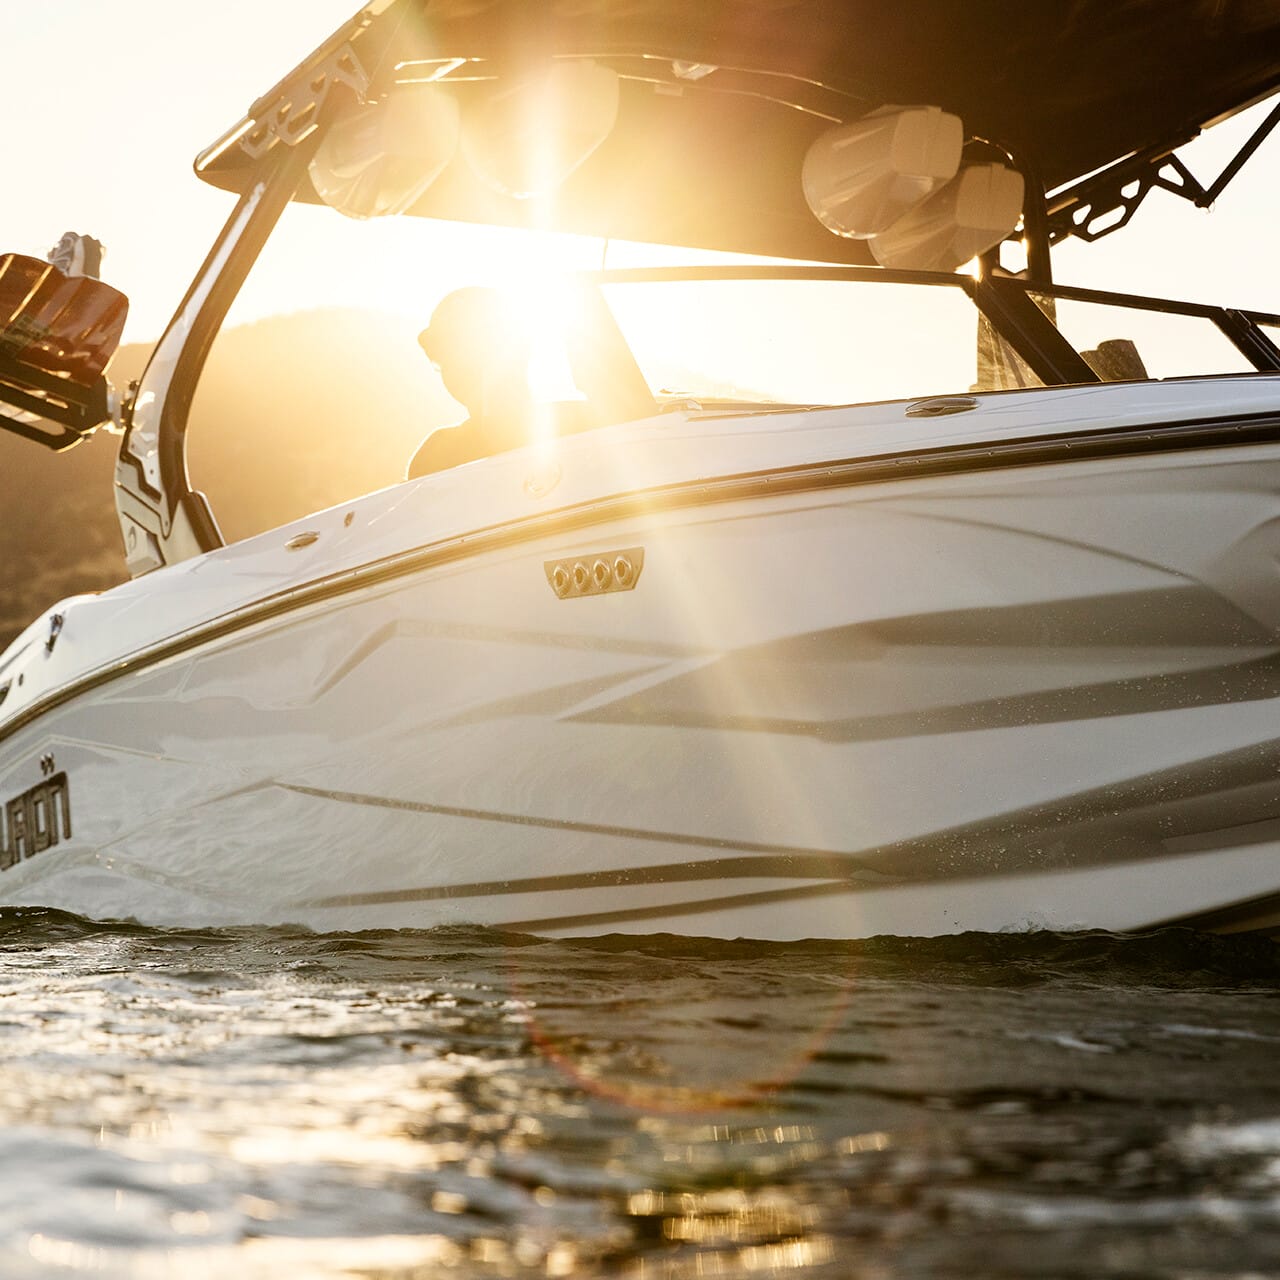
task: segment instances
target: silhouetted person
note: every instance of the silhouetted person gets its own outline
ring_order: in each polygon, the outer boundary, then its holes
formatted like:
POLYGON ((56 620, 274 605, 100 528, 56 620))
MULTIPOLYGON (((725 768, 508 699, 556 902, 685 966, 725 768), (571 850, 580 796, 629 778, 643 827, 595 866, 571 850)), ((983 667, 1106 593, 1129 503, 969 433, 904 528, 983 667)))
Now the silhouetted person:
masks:
POLYGON ((432 431, 414 455, 407 472, 411 479, 529 444, 534 416, 534 404, 527 381, 531 341, 515 321, 497 289, 468 287, 449 294, 439 303, 426 330, 418 337, 421 347, 437 368, 450 395, 467 409, 469 417, 459 423, 432 431))

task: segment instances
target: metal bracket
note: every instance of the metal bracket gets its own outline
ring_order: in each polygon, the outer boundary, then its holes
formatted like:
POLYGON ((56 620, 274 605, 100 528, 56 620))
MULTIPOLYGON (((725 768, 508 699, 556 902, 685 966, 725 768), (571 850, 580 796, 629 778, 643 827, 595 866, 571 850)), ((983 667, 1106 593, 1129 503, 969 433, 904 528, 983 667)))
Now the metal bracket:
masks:
POLYGON ((1126 226, 1151 191, 1158 187, 1205 209, 1211 206, 1280 122, 1280 104, 1276 105, 1213 182, 1206 186, 1194 177, 1174 151, 1196 135, 1184 137, 1177 144, 1141 152, 1049 198, 1047 219, 1050 244, 1075 236, 1090 243, 1126 226))
POLYGON ((1026 284, 1009 277, 986 276, 973 285, 973 299, 996 330, 1010 345, 1040 380, 1047 385, 1063 385, 1098 382, 1099 378, 1029 295, 1026 284))
POLYGON ((49 632, 45 646, 47 653, 52 653, 62 632, 65 625, 65 615, 61 612, 52 614, 49 620, 49 632))
POLYGON ((346 43, 317 65, 307 68, 307 77, 287 81, 255 104, 250 113, 255 123, 238 140, 240 148, 253 160, 261 159, 278 142, 290 147, 298 145, 318 126, 324 105, 335 86, 346 86, 363 102, 370 89, 370 77, 352 47, 346 43))

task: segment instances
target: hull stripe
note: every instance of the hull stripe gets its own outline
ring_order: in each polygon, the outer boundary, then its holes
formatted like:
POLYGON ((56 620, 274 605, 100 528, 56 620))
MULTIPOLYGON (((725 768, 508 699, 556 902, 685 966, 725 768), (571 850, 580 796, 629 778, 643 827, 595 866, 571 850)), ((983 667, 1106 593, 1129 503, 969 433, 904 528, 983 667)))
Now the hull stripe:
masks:
POLYGON ((764 856, 731 857, 570 874, 338 895, 298 904, 307 907, 334 907, 573 890, 615 886, 689 882, 716 879, 804 878, 827 881, 839 876, 848 889, 863 881, 866 887, 896 883, 896 879, 860 864, 848 854, 832 851, 527 816, 401 800, 281 783, 279 789, 296 794, 344 803, 469 820, 708 849, 727 849, 764 856))
POLYGON ((757 907, 858 891, 858 886, 846 881, 840 881, 673 903, 641 908, 625 908, 589 913, 501 922, 492 926, 511 931, 534 933, 560 929, 577 929, 592 926, 654 920, 750 907, 757 907))

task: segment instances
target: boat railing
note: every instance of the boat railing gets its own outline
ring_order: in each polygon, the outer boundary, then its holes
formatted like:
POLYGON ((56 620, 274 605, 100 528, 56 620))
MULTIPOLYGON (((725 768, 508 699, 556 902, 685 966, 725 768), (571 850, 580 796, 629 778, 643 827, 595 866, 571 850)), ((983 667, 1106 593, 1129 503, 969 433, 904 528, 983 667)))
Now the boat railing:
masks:
POLYGON ((1035 300, 1044 309, 1047 301, 1066 301, 1210 321, 1248 358, 1254 371, 1280 372, 1280 314, 1255 310, 1056 284, 1045 284, 1015 276, 985 277, 967 274, 891 270, 886 268, 788 264, 614 268, 578 274, 580 279, 597 284, 685 283, 725 281, 847 281, 866 284, 899 284, 963 289, 984 312, 984 290, 1017 291, 1035 300))

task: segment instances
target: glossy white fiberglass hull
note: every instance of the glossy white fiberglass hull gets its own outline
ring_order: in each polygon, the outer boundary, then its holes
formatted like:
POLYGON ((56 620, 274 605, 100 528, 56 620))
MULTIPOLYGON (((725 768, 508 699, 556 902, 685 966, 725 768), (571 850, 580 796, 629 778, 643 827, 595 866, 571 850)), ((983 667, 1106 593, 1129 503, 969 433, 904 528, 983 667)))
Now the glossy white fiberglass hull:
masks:
POLYGON ((910 422, 900 406, 737 420, 635 424, 563 441, 556 461, 516 453, 385 492, 65 608, 57 636, 42 618, 3 659, 0 801, 42 796, 34 829, 15 840, 10 814, 0 900, 163 924, 298 922, 326 930, 471 922, 561 935, 623 931, 791 939, 1035 927, 1133 929, 1181 919, 1227 929, 1280 921, 1280 444, 1255 427, 1247 441, 1107 453, 996 456, 1017 442, 1175 423, 1260 422, 1280 407, 1280 379, 1259 378, 995 395, 958 421, 910 422), (561 600, 547 565, 644 552, 634 589, 561 600), (890 457, 971 446, 998 452, 939 467, 890 457))

